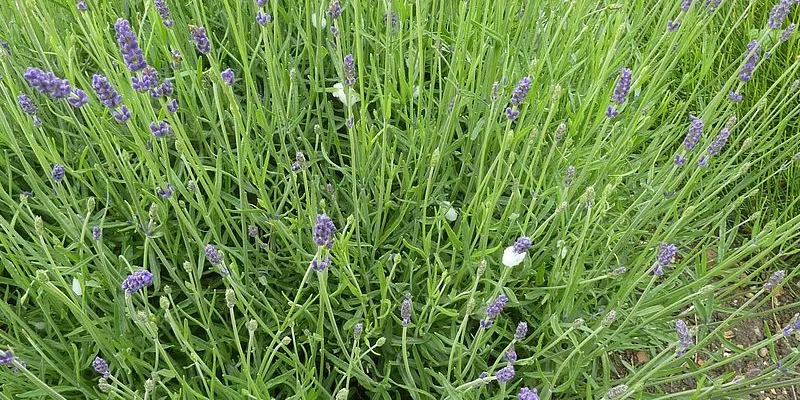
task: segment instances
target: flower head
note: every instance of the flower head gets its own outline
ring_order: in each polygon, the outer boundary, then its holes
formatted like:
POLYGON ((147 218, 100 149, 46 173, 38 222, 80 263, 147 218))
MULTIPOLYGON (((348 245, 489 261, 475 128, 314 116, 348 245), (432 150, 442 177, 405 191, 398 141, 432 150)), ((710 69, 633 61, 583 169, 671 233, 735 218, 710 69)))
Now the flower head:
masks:
POLYGON ((345 86, 341 83, 336 83, 333 87, 333 96, 343 103, 346 107, 350 107, 356 103, 360 100, 358 95, 354 89, 349 86, 345 86))
POLYGON ((38 109, 31 98, 25 94, 20 94, 18 97, 18 103, 23 112, 29 115, 34 115, 37 113, 38 109))
POLYGON ((500 294, 495 300, 491 302, 487 308, 486 313, 486 318, 480 322, 481 327, 486 328, 490 327, 493 323, 496 318, 502 311, 508 302, 508 298, 504 295, 500 294))
POLYGON ((512 267, 520 264, 524 259, 526 254, 532 243, 530 238, 526 236, 520 236, 513 245, 506 248, 503 253, 502 262, 506 267, 512 267))
POLYGON ((203 54, 208 54, 211 50, 211 44, 208 38, 205 28, 196 26, 190 26, 190 34, 195 44, 198 51, 203 54))
POLYGON ((173 99, 165 105, 168 111, 172 113, 176 112, 179 106, 177 100, 175 99, 173 99))
POLYGON ((517 360, 517 354, 515 349, 512 345, 504 354, 503 356, 504 360, 510 363, 516 362, 517 360))
POLYGON ((86 11, 87 9, 87 5, 85 1, 86 0, 76 0, 76 7, 78 11, 86 11))
POLYGON ((146 270, 138 270, 129 275, 122 283, 121 287, 125 292, 126 294, 130 294, 140 290, 141 289, 152 285, 153 274, 146 270))
POLYGON ((156 69, 150 66, 146 66, 142 72, 141 77, 135 76, 132 77, 132 85, 135 90, 139 92, 142 92, 154 89, 159 85, 159 77, 158 73, 156 69))
POLYGON ((323 272, 328 269, 332 262, 332 257, 330 256, 320 258, 319 260, 317 256, 313 258, 310 265, 311 269, 317 272, 323 272))
POLYGON ((530 76, 524 76, 519 82, 517 86, 512 93, 510 101, 512 105, 519 106, 523 102, 529 91, 532 83, 530 76))
POLYGON ((779 29, 785 19, 789 13, 792 5, 797 0, 778 0, 778 3, 771 9, 768 21, 768 26, 772 29, 779 29))
POLYGON ((683 11, 687 11, 690 9, 692 2, 692 0, 683 0, 680 7, 683 11))
POLYGON ((38 68, 32 67, 28 67, 26 71, 23 75, 29 85, 41 93, 46 94, 55 99, 66 98, 72 93, 72 87, 66 79, 61 79, 59 78, 51 72, 46 72, 38 68))
POLYGON ((662 243, 659 248, 658 255, 657 253, 656 267, 661 269, 661 273, 654 273, 657 275, 663 274, 663 268, 668 266, 672 261, 677 253, 677 247, 673 244, 662 243))
POLYGON ((263 7, 267 5, 268 1, 269 0, 255 0, 256 5, 259 7, 263 7))
POLYGON ((119 109, 120 110, 112 112, 112 114, 117 121, 121 123, 123 123, 130 119, 131 115, 130 110, 125 105, 121 105, 119 109))
POLYGON ((702 134, 704 126, 703 120, 694 116, 695 115, 690 115, 689 117, 691 121, 688 133, 683 142, 683 145, 686 149, 691 151, 696 145, 699 139, 702 134))
POLYGON ((411 323, 412 309, 412 301, 410 297, 406 297, 403 301, 401 305, 401 323, 403 327, 407 326, 411 323))
POLYGON ((65 175, 65 170, 62 164, 55 164, 52 169, 51 174, 51 178, 57 183, 59 183, 64 179, 65 175))
POLYGON ((102 375, 103 377, 108 378, 110 374, 109 370, 109 366, 106 360, 98 356, 93 360, 92 364, 94 371, 102 375))
POLYGON ((607 118, 612 119, 616 118, 618 116, 619 112, 619 111, 615 109, 612 105, 609 105, 606 110, 605 115, 607 118))
POLYGON ((539 400, 538 392, 536 388, 530 389, 526 387, 522 387, 519 393, 518 394, 518 400, 539 400))
POLYGON ((724 126, 719 133, 714 139, 711 144, 708 148, 708 153, 712 156, 716 156, 719 154, 726 143, 730 135, 730 128, 724 126))
POLYGON ((749 81, 759 59, 759 54, 761 49, 757 41, 753 40, 755 41, 750 42, 747 47, 746 60, 739 73, 739 77, 742 82, 746 82, 749 81))
POLYGON ((145 68, 147 64, 142 51, 139 46, 135 33, 133 32, 129 21, 123 18, 119 18, 115 24, 116 36, 117 42, 120 48, 120 52, 126 65, 131 72, 138 71, 145 68))
POLYGON ((788 41, 791 36, 796 28, 796 24, 795 23, 791 23, 786 29, 784 29, 780 37, 780 42, 784 42, 788 41))
POLYGON ((92 229, 92 236, 94 240, 99 240, 101 236, 102 232, 101 228, 98 226, 94 226, 92 229))
POLYGON ((220 266, 223 262, 223 258, 222 254, 218 251, 216 247, 211 244, 207 244, 204 249, 206 257, 210 263, 214 266, 220 266))
POLYGON ((68 103, 74 107, 79 108, 88 103, 88 97, 84 91, 80 89, 73 89, 70 95, 67 99, 68 103))
POLYGON ((258 24, 263 26, 271 22, 273 20, 272 19, 271 15, 259 10, 256 15, 255 19, 258 24))
POLYGON ((12 351, 10 350, 6 350, 8 351, 0 351, 0 365, 4 365, 9 366, 13 364, 14 356, 12 351))
POLYGON ((523 321, 524 322, 519 322, 515 332, 514 336, 516 340, 521 340, 525 339, 526 335, 527 335, 528 327, 527 323, 523 321))
POLYGON ((171 18, 169 9, 166 0, 154 0, 154 4, 156 9, 162 20, 163 25, 168 28, 171 28, 173 25, 173 21, 171 18))
POLYGON ((497 381, 501 383, 506 383, 513 379, 515 375, 515 371, 513 365, 509 365, 497 371, 496 376, 497 381))
POLYGON ((391 25, 393 29, 396 28, 398 21, 398 17, 396 13, 392 11, 393 12, 388 12, 384 13, 383 18, 384 23, 391 21, 391 25))
POLYGON ((174 186, 167 182, 164 187, 162 190, 162 188, 158 188, 157 190, 157 194, 164 199, 166 199, 170 198, 174 191, 174 186))
POLYGON ((354 85, 356 80, 355 75, 355 65, 354 60, 352 54, 347 54, 344 58, 343 64, 344 68, 344 84, 348 86, 354 85))
POLYGON ((106 77, 100 74, 94 74, 92 80, 92 88, 105 106, 113 111, 122 103, 122 98, 116 90, 110 83, 106 77))
POLYGON ((678 21, 669 20, 667 24, 667 30, 670 31, 676 31, 680 26, 680 22, 678 21))
POLYGON ((235 79, 233 70, 230 68, 228 68, 221 72, 221 78, 224 84, 231 85, 234 83, 234 79, 235 79))
POLYGON ((686 160, 687 159, 683 156, 679 154, 675 156, 674 160, 674 164, 679 167, 683 166, 685 164, 686 160))
POLYGON ((743 98, 742 94, 739 93, 734 91, 732 91, 728 94, 728 98, 731 102, 736 103, 741 102, 743 98))
POLYGON ((334 235, 337 230, 332 220, 325 214, 317 214, 316 221, 313 230, 313 241, 319 246, 324 246, 330 248, 333 246, 334 239, 334 235))
POLYGON ((157 138, 164 137, 173 133, 170 125, 165 121, 158 122, 152 122, 150 125, 150 129, 153 135, 157 138))
POLYGON ((333 19, 337 18, 341 15, 342 11, 340 3, 338 0, 335 0, 330 3, 328 8, 327 11, 328 15, 333 19))
POLYGON ((693 341, 686 324, 682 319, 676 320, 676 330, 679 342, 680 342, 680 348, 678 352, 679 356, 684 354, 693 343, 693 341))
POLYGON ((781 281, 785 278, 786 274, 786 270, 779 270, 773 273, 772 273, 768 280, 764 285, 764 290, 769 291, 780 284, 781 281))
POLYGON ((625 102, 626 98, 631 86, 631 70, 627 68, 623 68, 620 74, 620 78, 617 83, 615 90, 612 96, 612 101, 621 104, 625 102))

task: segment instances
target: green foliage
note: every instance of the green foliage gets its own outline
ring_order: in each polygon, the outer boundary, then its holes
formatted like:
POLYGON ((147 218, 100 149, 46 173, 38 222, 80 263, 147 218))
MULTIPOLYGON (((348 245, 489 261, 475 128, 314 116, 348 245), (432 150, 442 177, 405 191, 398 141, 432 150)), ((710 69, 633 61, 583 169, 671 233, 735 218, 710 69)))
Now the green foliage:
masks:
MULTIPOLYGON (((787 269, 783 290, 795 293, 800 235, 796 154, 800 153, 797 37, 781 44, 765 26, 770 4, 726 1, 712 12, 699 0, 685 13, 676 1, 342 1, 343 14, 333 22, 321 1, 268 2, 272 22, 262 26, 254 20, 259 7, 250 0, 169 1, 174 27, 165 28, 152 1, 87 1, 88 11, 78 11, 70 1, 0 0, 0 36, 10 47, 0 51, 0 296, 0 347, 20 358, 0 373, 0 398, 245 399, 440 399, 515 398, 521 386, 537 387, 542 399, 598 399, 620 384, 620 398, 739 398, 771 388, 800 384, 796 375, 783 376, 774 363, 756 375, 740 379, 730 364, 767 348, 776 363, 775 343, 796 340, 773 328, 769 337, 743 350, 729 344, 723 333, 734 324, 756 315, 775 298, 761 286, 771 272, 787 269), (164 108, 169 100, 135 92, 115 39, 114 21, 129 18, 149 64, 173 82, 179 109, 174 115, 164 108), (78 109, 34 91, 21 76, 29 65, 53 72, 90 94, 90 103, 78 109), (94 73, 106 75, 134 116, 119 124, 90 89, 94 73), (343 57, 354 55, 358 102, 348 107, 335 98, 335 84, 344 81, 343 57), (614 119, 604 116, 622 67, 633 70, 632 91, 614 119), (334 247, 320 250, 311 239, 315 217, 326 212, 338 227, 334 247), (503 250, 524 234, 534 241, 524 262, 510 269, 501 263, 503 250), (758 40, 765 52, 749 83, 737 79, 749 41, 758 40), (513 88, 524 75, 534 81, 515 122, 504 116, 513 88), (737 118, 725 148, 702 169, 697 163, 731 116, 737 118), (120 289, 125 276, 141 268, 154 273, 154 285, 129 296, 120 289), (691 113, 705 121, 705 132, 693 152, 681 148, 691 113), (680 251, 661 277, 652 273, 660 243, 675 243, 680 251), (511 345, 517 350, 516 377, 503 385, 493 378, 511 345), (188 25, 206 26, 213 48, 207 56, 195 51, 188 25), (688 320, 695 345, 679 358, 675 320, 688 320), (488 304, 503 293, 509 304, 488 329, 479 328, 488 304), (37 128, 16 104, 20 92, 32 96, 43 124, 37 128), (224 268, 211 266, 203 252, 208 243, 224 252, 224 268), (169 122, 175 135, 155 139, 148 128, 152 121, 169 122), (310 270, 310 260, 331 253, 333 266, 321 274, 310 270), (107 359, 112 375, 105 381, 91 369, 96 355, 107 359), (648 356, 644 364, 619 363, 621 354, 640 351, 648 356), (399 308, 406 297, 412 300, 411 324, 403 327, 399 308), (53 164, 63 164, 68 174, 61 184, 49 179, 53 164), (228 67, 236 73, 234 85, 225 85, 219 74, 228 67), (526 339, 513 339, 519 321, 530 326, 526 339), (156 194, 168 182, 176 189, 167 199, 156 194), (676 153, 688 156, 683 168, 672 164, 676 153), (665 30, 668 19, 682 22, 677 32, 665 30), (731 90, 745 95, 739 104, 727 100, 731 90), (693 384, 675 392, 667 386, 688 380, 693 384), (575 166, 575 176, 565 184, 567 167, 575 166), (363 323, 363 334, 354 339, 355 324, 363 323)), ((783 368, 795 369, 800 359, 796 351, 780 359, 783 368)))

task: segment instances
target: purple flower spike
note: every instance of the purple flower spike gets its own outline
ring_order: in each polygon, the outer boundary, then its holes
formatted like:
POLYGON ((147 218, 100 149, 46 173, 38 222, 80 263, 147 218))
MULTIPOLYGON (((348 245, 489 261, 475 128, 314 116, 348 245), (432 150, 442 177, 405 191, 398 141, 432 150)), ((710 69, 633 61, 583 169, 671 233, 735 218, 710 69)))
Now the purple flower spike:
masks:
POLYGON ((508 107, 505 110, 506 118, 512 121, 517 119, 519 115, 520 112, 516 108, 508 107))
POLYGON ((680 319, 676 321, 676 330, 679 342, 680 342, 680 348, 678 352, 678 356, 685 354, 688 349, 693 343, 693 341, 686 324, 686 322, 680 319))
POLYGON ((198 51, 203 54, 208 54, 211 50, 211 44, 208 38, 205 28, 196 26, 190 26, 190 33, 198 51))
POLYGON ((131 113, 127 106, 123 105, 119 107, 121 108, 117 111, 112 112, 112 115, 118 122, 123 123, 127 121, 131 118, 131 113))
POLYGON ((67 100, 69 104, 76 108, 79 108, 88 103, 88 97, 84 91, 80 89, 73 89, 73 90, 70 96, 67 100))
POLYGON ((18 97, 18 103, 23 112, 29 115, 34 115, 37 113, 38 109, 31 98, 25 94, 20 94, 18 97))
POLYGON ((675 156, 674 160, 674 164, 679 167, 683 166, 685 164, 686 160, 687 159, 683 156, 679 154, 675 156))
POLYGON ((62 164, 55 164, 52 169, 51 174, 51 178, 57 183, 59 183, 64 179, 65 175, 65 170, 62 164))
POLYGON ((204 250, 206 257, 210 263, 214 266, 218 266, 223 264, 223 258, 222 254, 218 251, 216 247, 210 244, 207 244, 204 250))
POLYGON ((708 165, 709 161, 709 157, 704 155, 698 160, 698 166, 701 168, 706 168, 708 165))
POLYGON ((777 4, 773 7, 770 13, 768 21, 768 26, 772 29, 779 29, 785 19, 789 13, 792 5, 797 0, 779 0, 777 4))
POLYGON ((752 41, 747 45, 746 62, 742 67, 739 73, 739 77, 742 82, 746 82, 750 80, 753 72, 759 59, 759 54, 761 49, 757 41, 752 41))
POLYGON ((333 0, 329 5, 327 12, 329 16, 333 19, 337 18, 341 15, 342 11, 339 0, 333 0))
POLYGON ((106 77, 100 74, 94 74, 92 78, 92 88, 105 106, 113 111, 122 103, 122 98, 116 90, 110 83, 106 77))
POLYGON ((784 42, 788 41, 791 36, 796 28, 796 24, 795 23, 791 23, 782 33, 780 37, 780 42, 784 42))
POLYGON ((172 99, 170 103, 169 101, 166 105, 167 110, 172 113, 175 113, 178 109, 179 106, 177 101, 176 99, 172 99))
POLYGON ((519 106, 524 100, 530 88, 532 82, 530 76, 524 76, 519 82, 517 86, 512 93, 512 96, 510 100, 511 104, 515 106, 519 106))
POLYGON ((100 227, 98 226, 94 226, 92 229, 92 236, 94 240, 99 240, 102 234, 102 231, 100 227))
POLYGON ((492 321, 501 313, 503 309, 506 305, 509 299, 505 295, 501 294, 487 307, 487 319, 492 321))
POLYGON ((337 230, 332 220, 325 214, 317 214, 315 225, 313 229, 313 239, 316 244, 321 247, 325 246, 329 248, 333 247, 334 235, 337 230))
POLYGON ((323 272, 328 269, 332 262, 332 256, 328 256, 321 259, 321 260, 316 257, 313 258, 310 266, 312 270, 319 273, 323 272))
POLYGON ((515 371, 513 365, 509 365, 497 371, 495 376, 498 382, 502 383, 506 383, 512 380, 515 375, 515 371))
POLYGON ((23 75, 29 85, 41 93, 48 95, 54 99, 67 98, 72 92, 72 88, 68 81, 64 79, 60 79, 51 72, 46 72, 38 68, 29 67, 23 75))
POLYGON ((354 59, 352 54, 347 54, 344 58, 343 62, 344 72, 344 84, 348 86, 354 85, 356 81, 355 72, 355 66, 354 59))
POLYGON ((799 317, 794 320, 794 322, 790 324, 783 328, 783 331, 784 335, 789 336, 795 331, 800 329, 800 317, 799 317))
POLYGON ((120 47, 120 52, 126 65, 131 72, 135 72, 145 68, 147 65, 142 51, 139 47, 135 33, 131 30, 130 22, 121 17, 115 23, 116 37, 118 44, 120 47))
POLYGON ((162 190, 162 188, 158 188, 157 190, 157 194, 164 199, 169 199, 173 193, 174 191, 174 186, 167 182, 164 187, 162 190))
POLYGON ((148 90, 155 89, 159 84, 159 78, 158 73, 154 68, 150 66, 146 66, 142 72, 141 77, 132 76, 132 85, 135 90, 139 92, 143 92, 148 90))
POLYGON ((231 68, 227 68, 227 69, 221 72, 221 78, 224 84, 231 85, 234 83, 235 76, 234 78, 234 73, 231 68))
POLYGON ((512 347, 504 353, 503 358, 506 362, 512 363, 517 361, 517 354, 515 349, 512 345, 512 347))
POLYGON ((171 18, 169 9, 166 0, 154 0, 154 4, 156 9, 162 20, 163 25, 168 28, 172 27, 174 22, 171 18))
POLYGON ((76 6, 77 10, 81 11, 85 11, 87 10, 87 6, 85 0, 76 0, 76 6))
POLYGON ((516 241, 514 245, 514 251, 517 253, 524 253, 528 251, 532 244, 532 242, 530 238, 526 236, 520 236, 516 241))
POLYGON ((770 276, 768 280, 764 285, 764 290, 769 291, 780 284, 781 281, 785 278, 786 274, 786 270, 780 270, 775 272, 770 276))
POLYGON ((620 74, 620 78, 617 83, 614 93, 612 96, 612 101, 621 104, 625 102, 627 94, 629 93, 631 85, 631 70, 627 68, 623 68, 620 74))
POLYGON ((607 118, 612 119, 613 119, 617 117, 619 113, 612 105, 609 105, 606 110, 605 115, 607 118))
POLYGON ((730 130, 727 126, 723 128, 715 138, 711 144, 708 148, 708 151, 711 156, 716 156, 719 154, 726 143, 730 135, 730 130))
POLYGON ((696 145, 703 131, 704 125, 703 121, 699 118, 698 118, 693 115, 689 115, 691 121, 690 126, 688 133, 683 142, 683 145, 686 149, 691 151, 696 145))
POLYGON ((339 30, 335 25, 331 25, 330 27, 330 31, 333 36, 338 36, 339 32, 339 30))
POLYGON ((107 361, 100 357, 96 357, 92 364, 94 371, 100 374, 105 378, 107 378, 110 376, 109 367, 107 361))
POLYGON ((669 266, 672 262, 677 253, 677 247, 673 244, 662 243, 659 248, 658 254, 657 255, 656 264, 654 268, 654 275, 663 275, 663 268, 669 266))
POLYGON ((8 351, 0 351, 0 365, 10 366, 12 365, 15 358, 12 351, 10 350, 6 350, 8 351))
POLYGON ((255 19, 258 24, 263 26, 271 22, 273 20, 272 19, 271 15, 259 10, 256 15, 255 19))
POLYGON ((518 400, 539 400, 538 392, 536 388, 530 389, 526 387, 522 387, 519 393, 518 394, 518 400))
POLYGON ((742 101, 743 97, 740 93, 732 91, 732 92, 729 93, 728 98, 731 102, 736 103, 738 103, 742 101))
POLYGON ((152 133, 156 138, 160 138, 164 137, 173 133, 171 126, 165 121, 161 121, 157 123, 153 121, 150 125, 150 129, 152 133))
POLYGON ((401 323, 403 327, 407 327, 411 323, 412 309, 412 302, 410 297, 406 297, 403 301, 401 305, 401 319, 402 319, 401 323))
POLYGON ((268 1, 269 0, 255 0, 256 5, 259 7, 265 7, 267 5, 268 1))
POLYGON ((678 21, 669 20, 667 24, 667 30, 670 31, 676 31, 680 26, 680 22, 678 21))
POLYGON ((692 2, 692 0, 683 0, 680 7, 683 11, 687 11, 690 9, 692 2))
POLYGON ((130 275, 123 281, 121 286, 126 294, 131 294, 140 290, 148 286, 152 286, 153 274, 146 270, 139 270, 134 272, 130 275))
POLYGON ((393 29, 397 27, 398 21, 398 17, 396 13, 392 11, 393 12, 388 12, 384 13, 383 17, 383 21, 386 23, 390 21, 391 21, 391 25, 393 29))
POLYGON ((524 340, 527 334, 528 328, 527 323, 525 322, 519 322, 515 332, 515 336, 514 336, 516 340, 524 340))

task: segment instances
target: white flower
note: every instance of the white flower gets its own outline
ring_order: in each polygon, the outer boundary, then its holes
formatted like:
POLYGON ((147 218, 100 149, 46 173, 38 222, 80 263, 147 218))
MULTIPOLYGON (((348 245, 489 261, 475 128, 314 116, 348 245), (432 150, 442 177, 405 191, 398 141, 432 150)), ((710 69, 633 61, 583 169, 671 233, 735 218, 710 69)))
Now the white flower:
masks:
POLYGON ((358 94, 349 86, 345 88, 342 83, 336 83, 333 88, 334 88, 333 95, 346 106, 349 107, 353 105, 359 101, 358 94))
POLYGON ((506 248, 503 253, 502 262, 505 266, 509 267, 513 267, 519 265, 524 260, 527 253, 525 252, 521 253, 517 253, 513 245, 506 248))
POLYGON ((456 220, 458 216, 458 213, 456 209, 452 207, 451 203, 447 202, 443 202, 442 206, 445 211, 445 212, 444 216, 446 220, 452 222, 456 220))
MULTIPOLYGON (((315 13, 311 15, 311 23, 313 27, 317 28, 317 18, 316 13, 315 13)), ((325 28, 326 26, 326 19, 323 17, 321 17, 319 22, 321 26, 319 27, 321 28, 325 28)))

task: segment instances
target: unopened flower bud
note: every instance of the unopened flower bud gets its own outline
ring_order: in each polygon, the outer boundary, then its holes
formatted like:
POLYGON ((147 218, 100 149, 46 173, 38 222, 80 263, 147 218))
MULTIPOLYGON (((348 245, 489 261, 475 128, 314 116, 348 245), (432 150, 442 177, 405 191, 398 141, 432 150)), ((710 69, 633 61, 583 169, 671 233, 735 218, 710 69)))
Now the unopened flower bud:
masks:
POLYGON ((234 291, 232 288, 228 288, 225 294, 225 298, 227 305, 229 308, 233 308, 236 303, 236 296, 234 291))
POLYGON ((291 342, 291 338, 288 336, 284 336, 281 341, 281 344, 284 346, 288 346, 291 342))
POLYGON ((90 213, 95 210, 96 200, 94 197, 89 197, 89 198, 87 201, 87 212, 90 213))
POLYGON ((161 309, 162 309, 166 310, 169 309, 170 304, 169 299, 165 296, 160 296, 159 302, 161 309))
POLYGON ((377 339, 376 344, 377 347, 380 347, 384 345, 386 340, 385 337, 381 337, 377 339))
POLYGON ((247 322, 246 326, 249 332, 254 332, 257 330, 258 324, 256 320, 252 319, 247 322))

